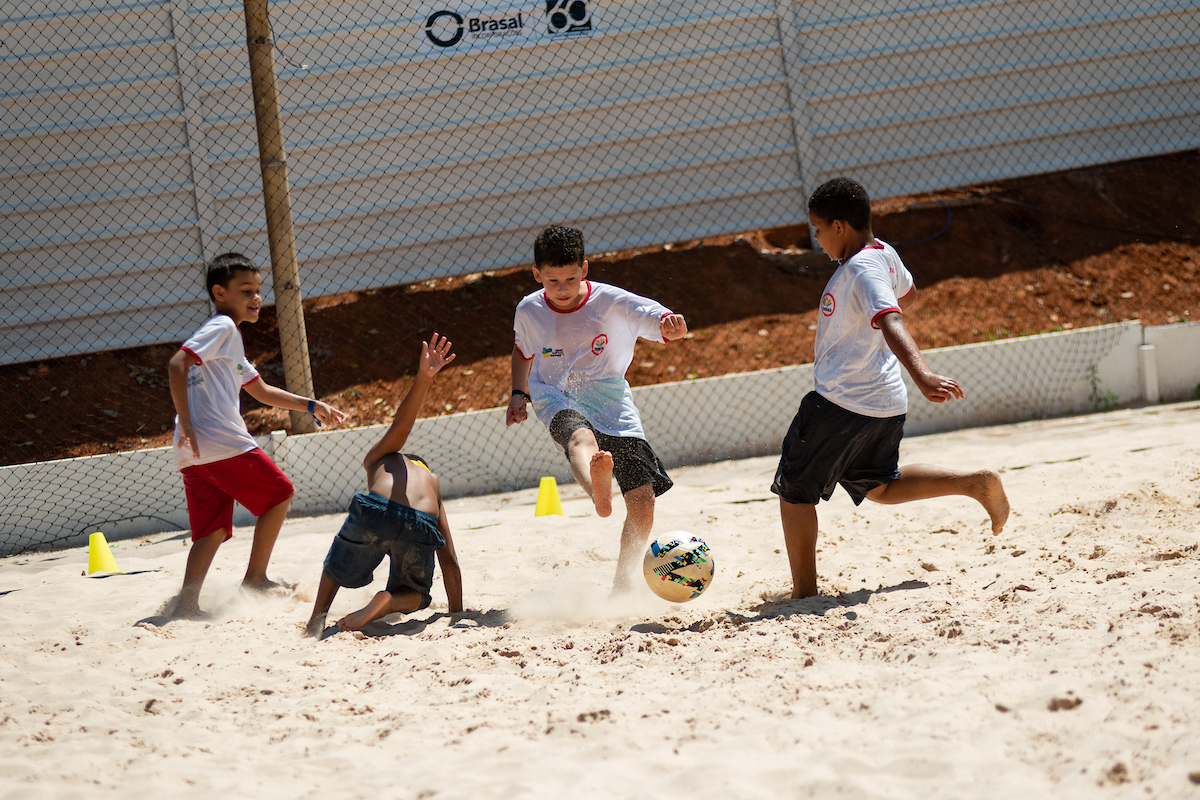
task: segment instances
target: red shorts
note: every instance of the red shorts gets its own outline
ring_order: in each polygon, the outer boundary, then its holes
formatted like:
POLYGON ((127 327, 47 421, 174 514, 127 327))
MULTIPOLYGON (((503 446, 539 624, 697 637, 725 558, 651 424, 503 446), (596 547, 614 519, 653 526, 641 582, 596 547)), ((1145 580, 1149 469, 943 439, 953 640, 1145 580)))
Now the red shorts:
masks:
POLYGON ((186 467, 182 471, 193 543, 222 528, 226 529, 225 541, 232 537, 234 502, 240 503, 257 518, 294 495, 294 486, 288 478, 259 447, 238 456, 211 463, 186 467))

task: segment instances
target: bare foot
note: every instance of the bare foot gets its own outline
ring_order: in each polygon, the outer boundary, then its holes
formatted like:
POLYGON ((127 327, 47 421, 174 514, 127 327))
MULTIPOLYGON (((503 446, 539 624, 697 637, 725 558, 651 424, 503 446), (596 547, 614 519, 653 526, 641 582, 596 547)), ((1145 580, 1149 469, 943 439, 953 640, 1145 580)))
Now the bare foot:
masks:
POLYGON ((313 614, 306 626, 303 635, 304 638, 319 638, 326 625, 326 613, 313 614))
POLYGON ((590 464, 590 474, 592 485, 592 497, 598 516, 604 518, 610 516, 612 512, 612 481, 613 461, 611 453, 606 451, 599 451, 592 456, 590 464))
POLYGON ((186 599, 180 596, 168 613, 169 617, 178 619, 201 620, 211 619, 211 614, 207 613, 200 609, 195 599, 186 599))
POLYGON ((411 610, 417 607, 421 596, 412 591, 406 594, 418 596, 418 603, 394 603, 395 597, 387 590, 378 592, 365 607, 345 616, 337 622, 337 629, 343 631, 360 631, 364 625, 398 610, 406 609, 411 610))
POLYGON ((340 631, 357 631, 362 629, 367 623, 371 622, 374 618, 371 614, 371 609, 368 607, 352 613, 338 620, 336 624, 340 631))
POLYGON ((633 595, 634 591, 634 585, 632 581, 627 577, 614 579, 614 583, 612 588, 608 597, 609 601, 625 598, 633 595))
POLYGON ((273 581, 265 577, 259 580, 243 579, 242 588, 264 593, 270 593, 278 595, 283 595, 295 589, 296 584, 282 583, 273 581))
POLYGON ((994 535, 1000 534, 1008 518, 1010 511, 1010 506, 1004 489, 998 473, 990 470, 985 470, 976 474, 979 481, 979 488, 973 495, 984 507, 989 515, 992 525, 992 531, 994 535))

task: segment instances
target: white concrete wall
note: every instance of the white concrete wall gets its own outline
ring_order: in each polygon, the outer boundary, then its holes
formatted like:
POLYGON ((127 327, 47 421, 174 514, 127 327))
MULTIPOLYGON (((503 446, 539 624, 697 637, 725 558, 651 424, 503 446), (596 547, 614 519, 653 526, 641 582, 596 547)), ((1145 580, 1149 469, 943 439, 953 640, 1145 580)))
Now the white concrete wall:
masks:
POLYGON ((1160 398, 1165 401, 1177 401, 1193 399, 1200 399, 1200 323, 1183 323, 1145 329, 1145 345, 1153 345, 1160 398))
MULTIPOLYGON (((432 47, 421 24, 431 6, 421 0, 357 0, 341 3, 275 2, 271 8, 295 228, 304 294, 308 298, 528 263, 533 234, 547 224, 568 219, 585 230, 593 253, 802 222, 806 196, 829 176, 851 174, 879 198, 1192 149, 1200 144, 1200 59, 1195 58, 1200 2, 1088 2, 856 0, 835 3, 735 0, 594 0, 595 28, 587 37, 551 35, 531 0, 447 6, 490 14, 523 9, 530 25, 518 38, 485 46, 432 47)), ((237 250, 269 263, 241 1, 108 3, 92 0, 0 4, 0 151, 0 364, 179 341, 208 317, 202 263, 220 251, 237 250)), ((273 303, 273 279, 264 273, 264 298, 273 303)))
POLYGON ((1200 75, 1200 61, 1195 56, 1198 5, 1194 2, 1149 3, 1142 0, 1043 2, 1036 0, 966 0, 932 3, 885 0, 842 0, 836 3, 779 2, 791 94, 796 112, 804 185, 809 191, 836 175, 851 175, 881 198, 1147 156, 1164 148, 1192 149, 1200 142, 1200 112, 1193 83, 1200 75))
MULTIPOLYGON (((1164 400, 1190 399, 1200 378, 1200 325, 1188 324, 1144 329, 1136 322, 924 352, 932 369, 959 379, 968 396, 965 401, 937 405, 924 401, 911 386, 907 435, 1102 410, 1111 403, 1130 404, 1143 400, 1138 352, 1143 343, 1154 344, 1161 395, 1164 400)), ((0 555, 38 546, 69 546, 84 543, 89 532, 100 529, 111 539, 188 527, 182 482, 173 471, 169 448, 147 450, 0 468, 0 555)), ((811 364, 634 389, 648 438, 668 467, 775 453, 800 401, 813 385, 811 364)), ((496 492, 535 485, 542 475, 570 481, 568 465, 536 419, 506 429, 501 408, 418 420, 404 450, 424 455, 442 478, 447 497, 496 492)), ((259 437, 260 444, 283 467, 297 487, 292 513, 306 514, 339 511, 364 483, 361 456, 382 432, 384 425, 288 437, 259 437)), ((249 524, 250 515, 239 508, 235 524, 249 524)))

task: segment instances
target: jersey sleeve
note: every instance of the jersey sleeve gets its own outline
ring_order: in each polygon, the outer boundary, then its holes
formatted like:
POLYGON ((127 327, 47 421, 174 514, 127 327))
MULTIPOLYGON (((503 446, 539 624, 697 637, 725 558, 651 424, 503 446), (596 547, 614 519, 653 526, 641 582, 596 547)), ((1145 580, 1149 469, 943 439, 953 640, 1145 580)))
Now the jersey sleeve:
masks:
POLYGON ((660 303, 654 300, 622 290, 620 302, 625 315, 631 326, 632 330, 638 337, 661 343, 665 341, 662 336, 660 324, 661 320, 672 312, 660 303))
POLYGON ((241 385, 245 386, 260 378, 260 374, 253 363, 241 352, 241 357, 239 373, 241 377, 241 385))
POLYGON ((877 322, 879 317, 886 313, 900 310, 897 294, 889 277, 887 266, 879 261, 862 270, 852 285, 856 303, 870 322, 872 327, 878 327, 877 322))
POLYGON ((514 318, 514 344, 526 360, 532 359, 536 351, 536 343, 533 339, 532 321, 530 312, 524 299, 518 306, 514 318))
POLYGON ((908 295, 915 287, 915 282, 910 272, 902 263, 898 271, 898 285, 895 293, 898 298, 902 298, 908 295))
POLYGON ((237 336, 237 329, 232 319, 222 314, 211 318, 186 340, 180 348, 193 354, 203 363, 225 354, 233 336, 237 336))

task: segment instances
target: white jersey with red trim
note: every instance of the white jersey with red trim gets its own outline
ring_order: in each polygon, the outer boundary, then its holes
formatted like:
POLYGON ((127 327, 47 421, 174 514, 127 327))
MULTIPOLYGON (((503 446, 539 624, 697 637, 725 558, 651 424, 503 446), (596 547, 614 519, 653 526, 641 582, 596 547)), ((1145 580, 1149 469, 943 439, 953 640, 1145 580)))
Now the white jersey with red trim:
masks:
POLYGON ((894 248, 876 239, 876 244, 866 246, 841 264, 829 281, 821 299, 816 330, 814 376, 816 391, 841 407, 865 416, 881 418, 904 414, 907 409, 907 393, 899 362, 887 344, 876 323, 881 314, 900 310, 898 300, 913 290, 913 279, 894 248))
POLYGON ((646 438, 625 375, 631 362, 637 337, 663 343, 659 321, 671 312, 660 303, 605 283, 584 281, 587 292, 584 301, 570 311, 560 311, 548 303, 543 290, 526 296, 517 307, 514 324, 515 344, 526 359, 532 359, 529 388, 535 414, 547 427, 558 412, 570 408, 582 414, 598 430, 609 435, 646 438))
POLYGON ((242 335, 232 318, 222 313, 211 318, 183 343, 182 348, 199 359, 200 363, 189 368, 187 379, 188 409, 200 454, 199 458, 194 457, 190 447, 181 445, 181 429, 176 415, 173 452, 176 469, 228 459, 254 449, 258 445, 249 433, 240 411, 240 388, 259 378, 259 373, 245 356, 242 335))

